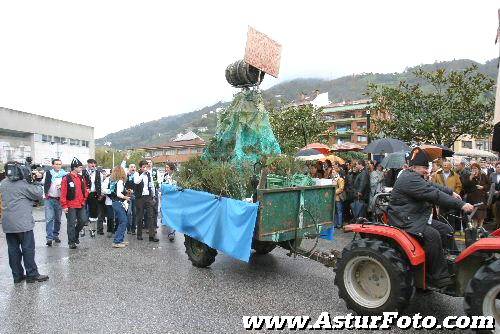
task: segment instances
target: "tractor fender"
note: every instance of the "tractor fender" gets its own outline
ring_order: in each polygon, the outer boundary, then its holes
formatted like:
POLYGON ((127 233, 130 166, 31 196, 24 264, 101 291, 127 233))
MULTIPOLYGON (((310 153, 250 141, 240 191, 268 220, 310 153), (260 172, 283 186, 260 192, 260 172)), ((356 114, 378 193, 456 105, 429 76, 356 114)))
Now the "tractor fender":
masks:
POLYGON ((500 237, 500 228, 498 229, 497 229, 490 234, 490 237, 500 237))
POLYGON ((484 238, 480 239, 468 247, 455 259, 455 263, 459 263, 471 255, 475 253, 484 251, 491 252, 495 252, 495 251, 500 253, 500 238, 496 237, 490 238, 484 238))
POLYGON ((344 232, 351 232, 360 233, 368 235, 376 235, 385 237, 393 240, 398 243, 398 244, 405 253, 408 259, 413 266, 417 266, 425 263, 425 253, 423 248, 419 242, 412 236, 406 232, 398 228, 392 226, 386 225, 356 224, 349 224, 344 227, 344 232))

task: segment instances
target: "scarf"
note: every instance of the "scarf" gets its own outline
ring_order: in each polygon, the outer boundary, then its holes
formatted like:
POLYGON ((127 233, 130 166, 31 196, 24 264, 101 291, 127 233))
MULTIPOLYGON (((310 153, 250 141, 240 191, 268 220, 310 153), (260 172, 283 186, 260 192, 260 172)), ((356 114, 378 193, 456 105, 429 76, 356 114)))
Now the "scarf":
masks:
POLYGON ((50 170, 50 171, 52 178, 53 179, 58 178, 62 178, 69 173, 62 169, 58 172, 57 172, 53 169, 50 170))

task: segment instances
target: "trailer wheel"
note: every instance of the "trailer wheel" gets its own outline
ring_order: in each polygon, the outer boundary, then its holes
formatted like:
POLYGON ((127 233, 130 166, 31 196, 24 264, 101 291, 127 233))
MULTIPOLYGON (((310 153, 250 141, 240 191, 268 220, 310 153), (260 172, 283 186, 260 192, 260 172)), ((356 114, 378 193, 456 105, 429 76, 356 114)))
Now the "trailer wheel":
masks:
POLYGON ((477 331, 483 333, 496 333, 500 332, 500 260, 497 260, 481 267, 475 274, 469 282, 466 288, 464 298, 464 309, 467 315, 472 316, 492 316, 495 320, 495 330, 491 330, 477 331))
POLYGON ((217 256, 217 251, 204 243, 185 235, 185 239, 184 244, 186 249, 186 253, 193 266, 204 268, 210 266, 215 260, 216 254, 217 256))
POLYGON ((363 238, 353 241, 344 248, 341 258, 336 267, 335 283, 339 290, 339 295, 346 303, 347 307, 362 315, 374 315, 389 311, 399 311, 406 307, 414 292, 414 283, 410 267, 405 258, 388 244, 380 240, 363 238))
POLYGON ((252 244, 252 248, 255 250, 256 254, 263 255, 270 253, 276 247, 276 243, 268 241, 261 241, 254 239, 252 244))

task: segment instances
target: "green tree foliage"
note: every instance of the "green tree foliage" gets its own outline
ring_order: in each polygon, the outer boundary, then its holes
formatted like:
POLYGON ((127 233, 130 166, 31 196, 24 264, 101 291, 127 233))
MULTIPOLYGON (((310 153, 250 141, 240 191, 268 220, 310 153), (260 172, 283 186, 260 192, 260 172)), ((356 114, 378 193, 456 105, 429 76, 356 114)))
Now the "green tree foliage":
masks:
POLYGON ((391 117, 388 119, 372 117, 374 128, 371 133, 371 137, 383 136, 397 138, 407 142, 416 142, 442 144, 450 146, 461 136, 466 134, 476 137, 484 137, 491 133, 492 128, 490 123, 493 116, 494 105, 493 96, 494 81, 486 75, 478 71, 477 66, 473 65, 464 70, 450 71, 439 69, 432 71, 426 71, 422 69, 416 69, 413 73, 422 83, 409 84, 402 80, 397 87, 372 84, 367 88, 367 93, 375 104, 372 108, 372 113, 388 111, 391 117))
POLYGON ((237 166, 233 163, 209 160, 202 160, 201 157, 193 157, 183 164, 182 167, 174 176, 180 187, 208 192, 216 195, 238 199, 243 199, 251 196, 252 192, 250 181, 253 174, 253 166, 248 164, 237 166))
POLYGON ((351 152, 336 152, 335 155, 345 160, 345 161, 352 160, 350 161, 357 160, 366 160, 367 158, 367 154, 361 152, 357 152, 353 151, 351 152))
POLYGON ((279 110, 273 110, 269 112, 271 125, 275 136, 279 142, 282 152, 286 154, 295 154, 301 148, 312 142, 325 142, 327 138, 324 134, 327 131, 328 127, 321 114, 321 109, 315 107, 311 105, 305 105, 301 106, 293 106, 279 110))

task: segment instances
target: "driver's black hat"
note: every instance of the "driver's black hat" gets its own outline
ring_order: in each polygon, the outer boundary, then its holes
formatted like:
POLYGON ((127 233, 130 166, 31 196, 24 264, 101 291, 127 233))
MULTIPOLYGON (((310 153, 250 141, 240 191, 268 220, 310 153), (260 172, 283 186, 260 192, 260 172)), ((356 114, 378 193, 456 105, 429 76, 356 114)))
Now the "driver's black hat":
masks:
POLYGON ((422 166, 427 167, 429 166, 429 162, 430 160, 428 154, 422 149, 418 147, 416 147, 411 151, 409 165, 412 166, 422 166))

